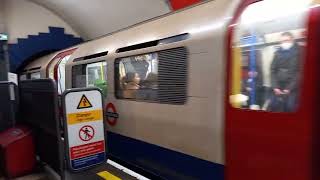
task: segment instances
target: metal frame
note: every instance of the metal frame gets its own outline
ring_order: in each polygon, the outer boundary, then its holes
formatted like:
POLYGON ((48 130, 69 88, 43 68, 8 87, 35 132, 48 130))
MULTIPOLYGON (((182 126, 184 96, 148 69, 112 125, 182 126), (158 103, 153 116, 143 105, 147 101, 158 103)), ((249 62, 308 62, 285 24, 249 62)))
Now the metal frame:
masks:
MULTIPOLYGON (((60 173, 61 179, 64 179, 64 154, 64 148, 62 142, 61 134, 59 124, 60 126, 59 113, 59 108, 58 99, 57 86, 54 80, 52 79, 35 79, 33 80, 26 80, 20 81, 21 87, 23 83, 40 82, 48 82, 52 83, 54 90, 52 91, 54 94, 55 99, 52 103, 54 104, 55 110, 55 114, 56 126, 55 128, 56 132, 56 137, 58 141, 59 147, 58 146, 59 160, 60 168, 59 168, 61 172, 58 172, 59 175, 60 173)), ((50 132, 47 133, 51 134, 50 132)))

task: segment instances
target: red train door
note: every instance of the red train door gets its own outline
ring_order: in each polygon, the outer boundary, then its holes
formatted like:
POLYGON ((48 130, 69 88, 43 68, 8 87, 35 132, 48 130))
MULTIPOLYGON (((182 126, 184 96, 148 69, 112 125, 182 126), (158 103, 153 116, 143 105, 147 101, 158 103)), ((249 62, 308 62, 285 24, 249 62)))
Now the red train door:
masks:
POLYGON ((317 73, 319 69, 320 49, 320 10, 315 1, 309 0, 266 0, 262 1, 256 0, 246 0, 241 3, 228 30, 227 57, 227 94, 225 100, 226 116, 226 179, 231 180, 303 180, 320 179, 317 175, 317 146, 319 123, 317 122, 319 102, 318 87, 319 77, 317 73))

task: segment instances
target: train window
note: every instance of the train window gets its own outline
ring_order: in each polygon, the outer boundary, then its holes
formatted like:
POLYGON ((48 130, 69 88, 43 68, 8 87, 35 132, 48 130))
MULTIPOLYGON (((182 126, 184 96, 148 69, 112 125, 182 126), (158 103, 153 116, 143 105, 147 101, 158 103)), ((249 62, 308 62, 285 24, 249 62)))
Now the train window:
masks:
POLYGON ((151 53, 116 59, 115 64, 115 79, 116 97, 120 99, 126 99, 138 101, 154 102, 159 103, 180 105, 185 103, 187 99, 187 63, 188 52, 185 47, 181 47, 177 48, 171 49, 151 53))
POLYGON ((146 54, 137 56, 122 58, 117 60, 118 78, 119 79, 117 89, 117 97, 127 99, 135 99, 153 101, 157 100, 158 86, 158 57, 157 53, 146 54))
POLYGON ((35 72, 30 74, 30 79, 40 79, 41 77, 40 72, 35 72))
POLYGON ((76 65, 72 67, 72 87, 74 88, 89 87, 97 87, 101 89, 103 93, 104 97, 106 97, 107 93, 107 63, 105 62, 95 62, 97 63, 84 64, 76 65))
POLYGON ((298 105, 298 98, 300 90, 300 81, 302 75, 303 51, 305 49, 306 41, 305 33, 306 31, 306 13, 305 9, 309 6, 310 1, 306 0, 284 0, 280 1, 272 0, 266 0, 252 4, 246 8, 235 25, 231 45, 232 43, 232 67, 230 101, 233 107, 238 108, 276 112, 295 112, 298 105))
POLYGON ((27 75, 26 74, 22 74, 21 76, 20 74, 19 80, 27 80, 27 75))

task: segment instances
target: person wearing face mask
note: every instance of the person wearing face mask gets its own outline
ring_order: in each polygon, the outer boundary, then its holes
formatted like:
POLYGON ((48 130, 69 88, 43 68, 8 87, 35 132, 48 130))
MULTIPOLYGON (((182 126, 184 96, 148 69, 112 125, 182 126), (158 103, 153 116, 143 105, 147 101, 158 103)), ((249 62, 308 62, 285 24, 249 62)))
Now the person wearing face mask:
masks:
POLYGON ((271 105, 271 111, 282 112, 291 112, 295 110, 297 96, 298 86, 300 71, 300 62, 299 64, 300 56, 300 50, 299 45, 295 42, 294 37, 290 32, 286 32, 281 34, 281 44, 279 49, 275 53, 275 55, 271 65, 271 83, 273 91, 273 95, 271 105))

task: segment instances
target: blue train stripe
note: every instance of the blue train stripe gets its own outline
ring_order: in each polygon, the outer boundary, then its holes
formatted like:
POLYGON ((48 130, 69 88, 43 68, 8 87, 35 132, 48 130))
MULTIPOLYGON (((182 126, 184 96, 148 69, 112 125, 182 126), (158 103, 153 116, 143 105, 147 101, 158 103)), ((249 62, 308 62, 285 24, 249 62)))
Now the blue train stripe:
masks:
POLYGON ((112 132, 107 132, 107 150, 109 155, 114 156, 128 163, 133 164, 141 168, 166 179, 175 180, 181 179, 185 180, 189 179, 206 180, 210 179, 219 180, 224 180, 224 165, 214 163, 191 156, 151 144, 131 138, 120 135, 112 132))

